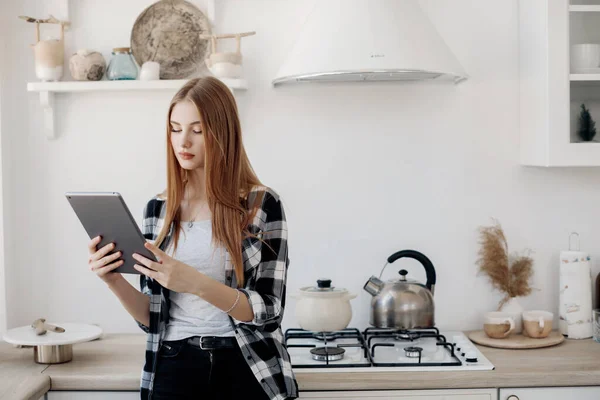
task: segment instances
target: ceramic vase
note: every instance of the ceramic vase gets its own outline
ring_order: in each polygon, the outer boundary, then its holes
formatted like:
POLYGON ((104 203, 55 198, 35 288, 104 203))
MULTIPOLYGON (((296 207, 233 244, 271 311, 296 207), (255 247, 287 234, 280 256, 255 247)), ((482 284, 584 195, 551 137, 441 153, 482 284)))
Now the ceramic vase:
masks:
POLYGON ((61 23, 60 30, 60 38, 58 39, 39 40, 39 24, 36 24, 37 33, 36 37, 38 38, 36 44, 31 46, 34 52, 35 66, 35 70, 37 78, 43 81, 57 81, 61 80, 63 73, 64 41, 64 27, 61 23))
POLYGON ((508 301, 504 303, 498 311, 501 311, 510 314, 515 322, 515 327, 514 334, 520 334, 523 332, 522 315, 524 309, 519 302, 517 297, 511 297, 508 301))
POLYGON ((97 81, 102 79, 106 71, 106 62, 102 54, 98 52, 85 49, 81 49, 72 56, 69 61, 69 67, 73 79, 81 81, 97 81))

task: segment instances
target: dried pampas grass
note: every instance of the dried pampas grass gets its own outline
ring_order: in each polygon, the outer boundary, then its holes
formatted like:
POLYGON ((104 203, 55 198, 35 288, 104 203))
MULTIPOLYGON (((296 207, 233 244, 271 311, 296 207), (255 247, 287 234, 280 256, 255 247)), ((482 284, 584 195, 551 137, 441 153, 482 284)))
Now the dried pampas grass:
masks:
POLYGON ((477 261, 480 272, 486 274, 489 278, 491 283, 494 288, 505 294, 505 296, 500 303, 499 308, 512 297, 519 297, 529 295, 532 290, 530 284, 530 280, 533 274, 533 259, 528 256, 521 256, 517 255, 509 256, 507 241, 503 231, 497 220, 493 226, 479 227, 480 235, 480 249, 478 253, 479 257, 477 261))

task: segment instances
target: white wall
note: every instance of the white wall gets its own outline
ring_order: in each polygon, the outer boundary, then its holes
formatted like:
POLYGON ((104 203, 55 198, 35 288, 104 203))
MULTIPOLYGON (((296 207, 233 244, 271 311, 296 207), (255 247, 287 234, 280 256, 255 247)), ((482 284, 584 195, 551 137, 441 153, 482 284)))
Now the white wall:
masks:
MULTIPOLYGON (((5 254, 4 253, 4 217, 3 219, 4 208, 2 178, 2 162, 4 158, 2 148, 2 102, 4 81, 6 80, 5 66, 6 58, 0 59, 0 333, 6 331, 7 327, 6 298, 5 254)), ((1 22, 4 22, 4 17, 0 17, 0 54, 4 54, 6 37, 5 25, 1 22)), ((0 14, 4 16, 8 14, 8 7, 4 4, 0 4, 0 14)))
MULTIPOLYGON (((283 195, 289 222, 291 263, 288 281, 290 294, 324 276, 360 295, 352 301, 355 315, 351 325, 367 326, 370 296, 361 288, 370 275, 378 274, 388 256, 399 249, 418 249, 431 258, 437 270, 436 311, 438 326, 444 329, 474 329, 482 322, 481 313, 493 309, 501 297, 477 271, 477 227, 498 217, 504 227, 511 250, 534 249, 536 292, 521 302, 527 307, 557 310, 558 253, 567 246, 569 231, 579 231, 583 247, 600 260, 599 169, 533 169, 518 166, 517 1, 427 0, 420 2, 471 77, 459 86, 418 83, 331 84, 272 88, 270 83, 313 2, 273 0, 219 0, 217 8, 217 32, 257 31, 257 35, 244 39, 242 47, 249 90, 238 96, 247 149, 260 178, 283 195)), ((58 139, 50 142, 43 136, 42 113, 36 94, 24 92, 27 80, 34 80, 33 58, 27 46, 34 39, 33 27, 11 17, 7 24, 15 36, 8 44, 9 63, 5 94, 12 100, 2 107, 4 154, 11 158, 4 162, 6 256, 9 328, 23 325, 42 315, 50 320, 98 323, 108 332, 141 332, 104 284, 86 268, 88 238, 62 194, 71 190, 119 190, 140 222, 144 202, 165 186, 164 119, 170 94, 115 93, 64 95, 56 99, 58 139)), ((151 1, 105 1, 79 0, 71 10, 73 29, 67 36, 69 54, 82 46, 97 49, 108 55, 111 48, 128 45, 130 29, 138 13, 151 1)), ((14 14, 48 14, 39 1, 13 2, 14 14)), ((411 276, 424 280, 424 272, 412 261, 403 261, 389 269, 383 277, 392 277, 401 266, 408 267, 411 276)), ((294 300, 290 297, 283 328, 295 326, 294 300)))

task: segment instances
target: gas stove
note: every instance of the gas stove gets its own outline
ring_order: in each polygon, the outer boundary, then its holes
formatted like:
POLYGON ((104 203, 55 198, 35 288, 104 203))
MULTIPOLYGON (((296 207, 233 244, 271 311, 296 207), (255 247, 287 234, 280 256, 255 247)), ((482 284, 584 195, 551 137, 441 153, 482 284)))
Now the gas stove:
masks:
POLYGON ((403 330, 374 328, 368 328, 361 332, 357 329, 348 328, 340 331, 330 332, 315 332, 298 329, 288 329, 285 333, 285 340, 293 368, 302 369, 304 373, 311 370, 321 371, 325 368, 340 372, 361 370, 368 371, 427 371, 493 370, 494 366, 473 344, 464 333, 451 331, 442 333, 436 328, 403 330))

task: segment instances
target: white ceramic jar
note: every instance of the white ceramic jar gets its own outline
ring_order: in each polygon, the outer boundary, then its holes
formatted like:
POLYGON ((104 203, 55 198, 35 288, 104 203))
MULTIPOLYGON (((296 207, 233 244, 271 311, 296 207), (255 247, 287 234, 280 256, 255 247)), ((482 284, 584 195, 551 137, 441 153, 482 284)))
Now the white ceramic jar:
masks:
POLYGON ((316 332, 331 332, 345 329, 348 325, 352 317, 352 309, 350 301, 358 295, 349 293, 346 289, 331 287, 331 280, 317 280, 317 287, 302 287, 297 297, 296 312, 296 316, 299 326, 303 329, 316 332))

